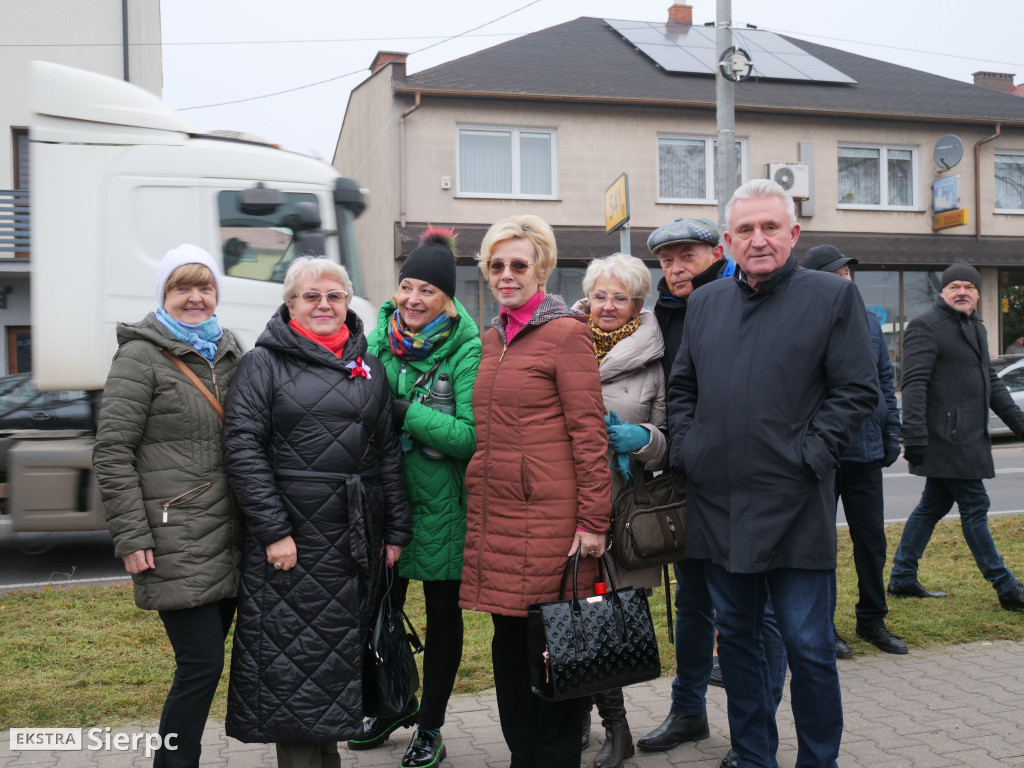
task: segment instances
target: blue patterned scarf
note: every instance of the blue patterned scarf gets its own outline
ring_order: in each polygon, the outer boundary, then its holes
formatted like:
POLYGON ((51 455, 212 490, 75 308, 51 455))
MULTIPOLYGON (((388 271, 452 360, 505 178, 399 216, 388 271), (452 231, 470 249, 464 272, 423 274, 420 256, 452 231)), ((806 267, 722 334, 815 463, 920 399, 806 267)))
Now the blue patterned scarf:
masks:
POLYGON ((212 363, 215 357, 219 340, 222 336, 223 332, 216 315, 199 324, 193 325, 183 323, 170 316, 162 306, 156 310, 156 316, 162 325, 168 329, 175 338, 188 343, 204 357, 212 363))
POLYGON ((399 312, 396 308, 389 321, 388 330, 388 338, 391 351, 395 356, 410 360, 422 360, 429 356, 435 347, 447 339, 453 330, 455 318, 449 317, 442 312, 438 317, 419 332, 415 333, 407 329, 401 319, 399 312))

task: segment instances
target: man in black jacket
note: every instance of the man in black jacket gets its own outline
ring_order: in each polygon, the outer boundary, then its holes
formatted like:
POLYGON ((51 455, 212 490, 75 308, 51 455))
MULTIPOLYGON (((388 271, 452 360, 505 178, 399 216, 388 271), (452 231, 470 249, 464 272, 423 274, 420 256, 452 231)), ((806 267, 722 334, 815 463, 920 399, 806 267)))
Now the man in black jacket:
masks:
POLYGON ((976 311, 979 300, 980 275, 971 265, 960 259, 942 273, 940 297, 929 310, 909 324, 905 335, 903 370, 904 455, 913 474, 927 478, 920 501, 908 519, 895 555, 888 588, 890 596, 945 597, 945 593, 928 591, 918 580, 918 565, 937 522, 950 511, 954 501, 958 504, 964 537, 984 577, 992 584, 1004 609, 1024 612, 1024 587, 1005 564, 992 538, 986 517, 990 504, 982 479, 995 477, 988 427, 990 407, 1019 438, 1024 438, 1024 416, 990 364, 986 329, 976 311))
POLYGON ((772 679, 761 640, 768 592, 788 651, 791 701, 798 741, 797 765, 835 767, 844 723, 833 641, 832 616, 835 602, 836 532, 835 474, 841 454, 877 403, 876 373, 862 299, 853 283, 798 267, 792 251, 800 232, 792 199, 776 182, 757 178, 740 187, 726 206, 727 240, 738 266, 734 279, 713 281, 690 295, 682 342, 668 382, 668 420, 672 469, 687 476, 687 559, 700 561, 715 609, 719 636, 719 657, 728 698, 731 739, 743 765, 774 766, 779 741, 770 689, 772 679))

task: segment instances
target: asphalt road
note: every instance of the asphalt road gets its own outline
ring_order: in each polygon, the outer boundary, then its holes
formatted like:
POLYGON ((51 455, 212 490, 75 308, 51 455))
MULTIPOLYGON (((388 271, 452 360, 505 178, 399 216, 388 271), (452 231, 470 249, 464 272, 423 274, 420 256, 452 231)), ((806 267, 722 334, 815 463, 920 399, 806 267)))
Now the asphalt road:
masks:
MULTIPOLYGON (((5 522, 0 522, 0 591, 40 588, 49 585, 107 584, 127 580, 122 564, 114 558, 110 536, 104 532, 49 534, 15 534, 5 522)), ((995 479, 985 482, 992 502, 991 515, 1024 514, 1024 443, 1002 440, 996 443, 993 452, 997 474, 995 479)), ((908 474, 906 463, 901 459, 883 472, 887 522, 903 522, 917 504, 925 479, 908 474)), ((840 506, 839 523, 845 522, 840 506)))

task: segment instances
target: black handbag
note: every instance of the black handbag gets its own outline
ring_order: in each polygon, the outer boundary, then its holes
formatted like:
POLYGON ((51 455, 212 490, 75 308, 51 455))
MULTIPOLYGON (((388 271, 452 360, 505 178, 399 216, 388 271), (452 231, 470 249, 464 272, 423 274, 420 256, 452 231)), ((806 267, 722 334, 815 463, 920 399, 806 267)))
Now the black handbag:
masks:
POLYGON ((409 703, 419 686, 419 677, 414 654, 423 650, 418 634, 403 610, 393 605, 391 592, 394 584, 394 569, 387 567, 386 561, 382 556, 380 570, 372 595, 374 610, 369 638, 364 656, 363 683, 363 704, 364 714, 371 717, 386 717, 398 715, 406 711, 409 703))
POLYGON ((528 644, 530 685, 533 693, 546 700, 562 701, 657 678, 661 672, 661 664, 646 589, 616 589, 611 569, 605 568, 612 591, 580 599, 577 586, 579 557, 578 551, 566 564, 558 601, 531 604, 528 611, 528 644), (573 588, 571 598, 566 599, 565 588, 571 568, 573 588))
POLYGON ((613 500, 610 549, 615 562, 625 569, 634 569, 645 566, 669 564, 683 559, 685 540, 686 488, 667 472, 654 477, 647 477, 641 468, 634 466, 634 482, 622 488, 613 500))

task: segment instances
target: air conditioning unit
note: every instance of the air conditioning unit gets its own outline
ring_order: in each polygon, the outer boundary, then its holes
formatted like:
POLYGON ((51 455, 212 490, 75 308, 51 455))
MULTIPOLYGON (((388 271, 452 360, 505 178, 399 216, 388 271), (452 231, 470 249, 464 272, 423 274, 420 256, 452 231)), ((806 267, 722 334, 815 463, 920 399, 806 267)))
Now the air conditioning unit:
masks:
POLYGON ((779 184, 795 199, 808 199, 810 195, 810 167, 808 163, 790 162, 768 163, 767 177, 779 184))

